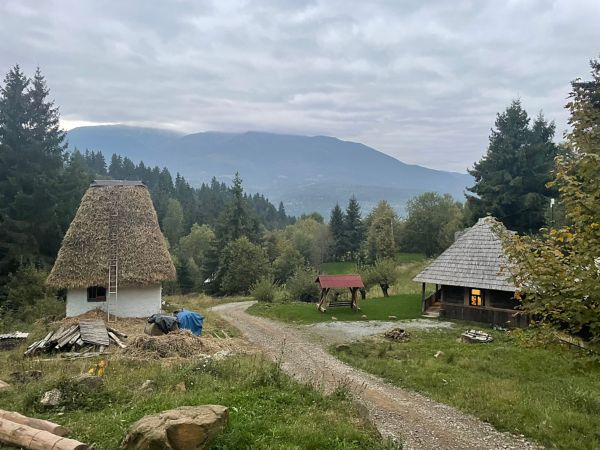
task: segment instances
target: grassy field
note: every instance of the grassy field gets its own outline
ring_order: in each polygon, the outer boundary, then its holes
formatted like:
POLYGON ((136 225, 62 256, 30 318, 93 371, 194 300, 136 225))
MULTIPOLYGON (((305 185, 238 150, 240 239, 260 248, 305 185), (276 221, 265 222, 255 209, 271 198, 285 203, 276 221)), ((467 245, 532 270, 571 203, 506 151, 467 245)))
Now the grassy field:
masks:
POLYGON ((358 269, 356 263, 352 262, 327 262, 320 265, 320 271, 325 274, 331 275, 346 274, 350 274, 357 273, 358 269))
MULTIPOLYGON (((14 350, 0 352, 0 379, 13 383, 13 389, 0 393, 0 405, 25 414, 54 421, 71 428, 73 437, 94 446, 98 450, 115 450, 131 424, 145 415, 184 405, 221 404, 229 407, 230 419, 226 430, 220 435, 212 449, 378 449, 391 448, 382 441, 373 427, 349 400, 343 386, 331 396, 324 396, 310 387, 293 381, 276 365, 259 354, 241 354, 217 361, 196 358, 174 359, 129 359, 121 355, 109 356, 104 388, 92 391, 70 382, 70 378, 86 371, 97 362, 95 358, 69 361, 45 355, 34 358, 22 357, 25 345, 14 350), (65 394, 66 399, 59 407, 45 408, 38 403, 44 392, 58 386, 65 394), (11 381, 11 372, 37 370, 42 372, 41 379, 22 384, 11 381), (155 392, 145 393, 138 389, 146 379, 154 380, 157 386, 155 392), (181 383, 185 383, 185 393, 174 387, 181 383)), ((201 311, 205 316, 205 335, 224 328, 231 337, 240 334, 205 308, 218 302, 207 297, 168 297, 169 310, 183 306, 201 311)), ((40 322, 31 327, 33 341, 57 325, 40 322)), ((116 327, 128 332, 127 321, 116 322, 116 327)), ((143 327, 143 321, 137 321, 137 326, 143 327)))
POLYGON ((549 447, 568 450, 600 448, 600 364, 598 360, 575 351, 557 347, 533 348, 525 347, 520 340, 505 333, 490 331, 496 339, 491 344, 465 344, 456 340, 463 329, 454 330, 443 330, 413 333, 409 342, 397 343, 376 339, 362 341, 340 351, 331 349, 334 354, 347 363, 382 377, 397 385, 421 392, 434 399, 451 405, 491 423, 498 429, 524 435, 549 447), (437 351, 444 352, 436 358, 437 351))
POLYGON ((293 323, 310 323, 331 321, 333 316, 342 321, 362 320, 361 316, 366 315, 369 320, 388 320, 388 316, 394 315, 399 319, 413 319, 421 316, 421 309, 420 296, 413 294, 405 294, 383 298, 367 299, 358 302, 362 311, 353 311, 348 307, 328 309, 325 313, 318 312, 314 303, 295 302, 283 303, 257 303, 249 308, 248 312, 255 315, 267 317, 293 323))

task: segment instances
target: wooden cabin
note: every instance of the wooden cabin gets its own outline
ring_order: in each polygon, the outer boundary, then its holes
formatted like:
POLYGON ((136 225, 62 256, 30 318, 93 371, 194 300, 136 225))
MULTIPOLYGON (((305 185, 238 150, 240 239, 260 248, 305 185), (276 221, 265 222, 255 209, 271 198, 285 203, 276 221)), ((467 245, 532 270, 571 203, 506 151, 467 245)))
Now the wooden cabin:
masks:
POLYGON ((413 279, 422 283, 422 310, 425 315, 479 322, 506 327, 527 327, 528 318, 515 309, 520 303, 515 297, 515 287, 511 280, 508 270, 508 260, 503 250, 500 234, 504 229, 502 224, 491 217, 480 218, 475 225, 459 234, 453 244, 413 279), (435 285, 434 293, 426 297, 427 283, 435 285))

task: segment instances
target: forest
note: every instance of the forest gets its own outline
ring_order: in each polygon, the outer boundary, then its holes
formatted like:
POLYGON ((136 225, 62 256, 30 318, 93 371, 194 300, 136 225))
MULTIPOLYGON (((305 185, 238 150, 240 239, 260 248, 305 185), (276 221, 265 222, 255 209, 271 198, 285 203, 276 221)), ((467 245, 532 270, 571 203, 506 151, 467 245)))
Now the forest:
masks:
MULTIPOLYGON (((39 308, 41 298, 49 302, 60 302, 61 293, 48 290, 43 283, 84 192, 93 179, 142 180, 150 190, 158 218, 177 270, 177 280, 165 287, 168 293, 205 292, 214 296, 254 294, 272 301, 275 288, 284 288, 286 297, 310 301, 317 296, 314 277, 325 261, 353 261, 370 285, 388 285, 394 277, 394 260, 400 252, 416 252, 433 258, 453 243, 456 232, 474 223, 479 218, 491 214, 518 234, 509 247, 527 269, 514 275, 528 285, 542 262, 528 260, 524 248, 550 253, 548 238, 563 242, 573 242, 581 216, 589 213, 581 201, 582 192, 597 197, 599 191, 582 187, 598 169, 597 165, 579 166, 584 144, 597 151, 597 141, 587 145, 589 132, 597 140, 597 107, 592 103, 598 94, 599 64, 592 61, 592 83, 574 82, 571 103, 573 132, 563 143, 555 143, 555 125, 541 114, 531 118, 519 100, 515 100, 503 111, 498 113, 485 155, 469 170, 476 183, 468 189, 463 203, 446 194, 426 192, 408 201, 406 217, 399 217, 387 201, 381 201, 372 211, 362 212, 359 200, 350 194, 347 205, 333 205, 329 218, 315 213, 289 218, 282 203, 275 207, 263 195, 244 193, 242 174, 236 174, 230 186, 217 180, 194 188, 178 173, 174 178, 167 168, 150 167, 113 153, 109 163, 99 149, 70 149, 59 123, 59 108, 54 104, 40 68, 30 78, 16 65, 6 73, 0 92, 0 310, 7 316, 22 317, 39 308), (595 124, 591 133, 584 129, 590 119, 595 124)), ((535 294, 530 296, 532 308, 564 326, 565 308, 548 309, 535 294)), ((597 336, 598 330, 589 328, 593 313, 572 330, 597 336)), ((599 222, 593 217, 584 219, 594 228, 599 222)))

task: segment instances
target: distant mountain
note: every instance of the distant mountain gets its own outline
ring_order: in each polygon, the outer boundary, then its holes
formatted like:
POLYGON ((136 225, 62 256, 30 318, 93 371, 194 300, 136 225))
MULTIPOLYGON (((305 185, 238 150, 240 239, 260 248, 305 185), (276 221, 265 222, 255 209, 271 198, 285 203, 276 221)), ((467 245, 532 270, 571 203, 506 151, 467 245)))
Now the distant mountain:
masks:
POLYGON ((191 183, 197 185, 214 177, 229 182, 237 170, 242 175, 246 191, 264 193, 274 204, 283 201, 288 213, 297 215, 306 212, 318 211, 326 217, 337 201, 344 207, 352 193, 357 197, 366 213, 381 199, 386 199, 402 215, 407 199, 426 191, 449 193, 459 200, 463 199, 463 190, 472 183, 472 177, 466 174, 434 170, 415 165, 409 165, 365 145, 325 136, 314 137, 256 132, 234 133, 205 132, 185 135, 158 129, 120 126, 77 127, 67 133, 71 148, 101 150, 109 160, 112 153, 117 153, 136 161, 142 160, 148 165, 167 166, 171 172, 179 172, 191 183))

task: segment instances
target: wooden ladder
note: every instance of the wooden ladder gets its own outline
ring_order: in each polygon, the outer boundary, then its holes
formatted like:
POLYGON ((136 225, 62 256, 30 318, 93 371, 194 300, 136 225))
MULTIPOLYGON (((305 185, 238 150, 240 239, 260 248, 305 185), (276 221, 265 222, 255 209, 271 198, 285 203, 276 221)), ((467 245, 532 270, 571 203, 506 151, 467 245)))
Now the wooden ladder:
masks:
POLYGON ((110 322, 110 317, 111 309, 116 309, 118 300, 118 284, 119 260, 118 256, 119 250, 119 219, 117 199, 115 198, 113 205, 112 211, 109 212, 109 221, 108 225, 109 237, 109 265, 107 301, 107 318, 110 322))

